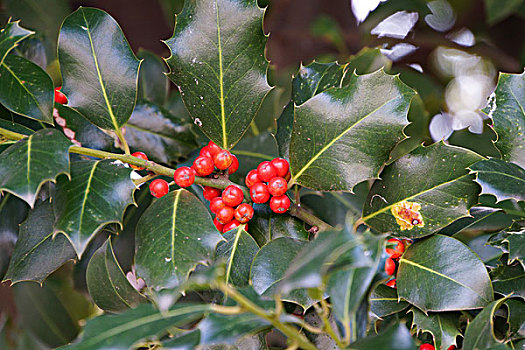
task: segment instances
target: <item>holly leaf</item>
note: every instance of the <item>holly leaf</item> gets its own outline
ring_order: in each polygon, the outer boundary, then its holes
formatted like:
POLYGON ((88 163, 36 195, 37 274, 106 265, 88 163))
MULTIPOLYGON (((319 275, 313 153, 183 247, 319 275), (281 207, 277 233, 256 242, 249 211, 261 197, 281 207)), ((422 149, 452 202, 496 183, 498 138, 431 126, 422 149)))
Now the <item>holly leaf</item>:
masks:
POLYGON ((157 200, 146 210, 137 224, 136 233, 136 252, 135 259, 137 275, 145 280, 148 287, 157 290, 176 287, 185 281, 189 273, 200 263, 204 263, 211 260, 217 244, 223 239, 215 227, 206 208, 196 196, 186 190, 181 189, 173 192, 157 200))
POLYGON ((138 88, 138 99, 149 101, 162 107, 167 102, 169 91, 169 81, 165 74, 165 69, 166 67, 163 61, 154 53, 150 51, 142 49, 139 49, 137 56, 143 60, 140 68, 138 88))
POLYGON ((519 261, 522 266, 525 267, 524 256, 525 258, 525 230, 518 232, 511 232, 507 233, 506 238, 503 239, 503 241, 508 243, 509 260, 508 261, 509 264, 515 261, 519 261))
POLYGON ((0 66, 0 103, 11 111, 20 115, 52 124, 54 119, 52 115, 54 99, 53 82, 50 77, 41 67, 22 57, 12 54, 5 57, 0 66))
POLYGON ((421 237, 436 232, 457 219, 468 215, 470 207, 477 203, 479 190, 478 185, 473 181, 473 177, 466 168, 483 158, 477 154, 466 149, 446 145, 440 142, 427 147, 420 147, 385 168, 381 175, 381 180, 376 180, 369 193, 363 211, 363 222, 380 232, 391 232, 395 235, 401 235, 407 237, 421 237), (407 205, 413 205, 412 212, 413 217, 399 217, 396 212, 407 205), (423 220, 417 225, 413 225, 410 221, 416 219, 423 220))
POLYGON ((10 51, 14 49, 18 44, 18 43, 35 33, 20 26, 19 25, 19 21, 13 22, 9 19, 7 23, 4 28, 0 31, 0 65, 3 64, 4 60, 10 51))
POLYGON ((162 348, 170 350, 192 350, 196 348, 199 344, 201 335, 200 330, 196 329, 185 333, 179 334, 174 335, 173 338, 167 340, 162 343, 162 348))
POLYGON ((47 277, 66 262, 76 257, 75 253, 70 243, 64 235, 58 235, 53 238, 53 226, 55 217, 51 203, 46 201, 39 204, 30 212, 26 220, 21 224, 18 238, 5 279, 10 280, 13 284, 23 281, 34 281, 42 284, 47 277))
POLYGON ((525 170, 515 164, 496 159, 490 159, 478 162, 469 167, 476 176, 476 182, 480 184, 482 190, 481 194, 490 194, 495 196, 498 202, 508 199, 525 200, 525 170))
POLYGON ((0 194, 0 216, 3 220, 0 220, 0 251, 3 251, 0 255, 0 279, 3 279, 10 263, 11 255, 13 252, 15 244, 18 238, 20 223, 26 218, 29 207, 24 201, 8 193, 0 194))
POLYGON ((121 224, 125 208, 134 202, 132 195, 136 187, 130 179, 131 169, 119 165, 113 164, 111 160, 104 160, 94 161, 88 160, 71 163, 71 181, 65 177, 60 177, 57 182, 54 204, 55 216, 55 232, 63 232, 71 242, 76 253, 80 258, 89 242, 102 227, 109 223, 116 223, 121 224))
MULTIPOLYGON (((484 111, 493 120, 493 127, 498 136, 496 146, 502 154, 502 159, 509 162, 513 162, 523 168, 525 167, 525 140, 523 136, 523 130, 525 130, 525 114, 524 110, 525 102, 525 96, 523 88, 525 84, 525 73, 519 74, 512 74, 500 73, 496 89, 488 106, 484 111)), ((499 4, 498 2, 498 7, 505 8, 499 4)))
POLYGON ((370 307, 370 311, 379 318, 383 318, 383 317, 397 313, 407 308, 410 305, 405 301, 399 299, 396 289, 392 288, 381 283, 376 286, 373 290, 369 298, 370 307))
POLYGON ((294 115, 294 109, 295 109, 293 101, 290 101, 285 107, 282 112, 280 116, 277 120, 277 130, 275 134, 275 138, 278 144, 280 157, 284 158, 289 159, 289 151, 292 133, 293 129, 294 115))
POLYGON ((259 135, 250 137, 244 137, 237 143, 232 152, 238 158, 239 164, 239 168, 237 172, 230 176, 234 179, 237 178, 239 183, 240 182, 244 181, 244 177, 250 170, 255 169, 263 161, 269 161, 279 156, 278 155, 277 145, 273 135, 269 132, 261 132, 259 135))
POLYGON ((496 337, 494 333, 494 314, 508 298, 506 297, 501 299, 494 301, 489 304, 475 317, 473 321, 469 322, 466 329, 462 349, 465 350, 469 350, 488 349, 493 346, 498 345, 501 343, 496 337))
POLYGON ((493 284, 494 291, 504 296, 512 294, 518 295, 525 299, 525 271, 522 265, 518 264, 512 265, 500 265, 494 269, 490 272, 490 276, 493 284))
POLYGON ((351 349, 361 350, 378 349, 401 350, 416 350, 416 347, 409 331, 405 325, 401 323, 397 323, 376 335, 371 335, 365 338, 363 338, 349 345, 351 349))
POLYGON ((108 238, 104 244, 94 253, 90 260, 87 268, 86 277, 87 287, 90 295, 97 306, 106 311, 117 313, 135 307, 146 300, 128 281, 117 260, 111 242, 111 238, 108 238))
POLYGON ((337 64, 336 62, 328 63, 322 63, 314 62, 306 66, 301 65, 297 73, 292 81, 292 99, 297 106, 302 104, 318 94, 323 92, 332 87, 340 87, 344 76, 346 66, 337 64))
POLYGON ((456 336, 462 336, 456 324, 459 315, 452 313, 430 313, 426 316, 423 312, 416 308, 412 307, 408 312, 413 313, 412 327, 416 329, 417 334, 425 332, 431 333, 434 344, 437 349, 447 349, 452 345, 456 346, 456 336))
POLYGON ((211 314, 199 323, 197 329, 199 329, 201 334, 200 345, 218 345, 222 344, 233 345, 238 341, 238 339, 248 334, 255 334, 271 326, 270 322, 251 313, 245 313, 237 315, 231 315, 211 314))
POLYGON ((172 54, 166 61, 170 69, 168 76, 179 88, 186 107, 200 129, 212 140, 223 148, 230 149, 237 143, 249 126, 261 104, 263 99, 270 89, 266 79, 267 62, 264 55, 265 46, 267 39, 263 31, 262 24, 264 10, 259 8, 256 0, 218 0, 212 2, 205 0, 186 1, 182 13, 177 15, 174 36, 165 42, 172 54), (193 45, 187 43, 202 43, 193 45))
POLYGON ((248 285, 250 277, 250 268, 253 260, 259 249, 259 248, 256 242, 248 232, 246 232, 243 225, 241 225, 237 229, 226 232, 223 236, 226 241, 218 244, 216 254, 217 258, 226 258, 226 266, 225 281, 239 287, 243 287, 248 285))
POLYGON ((397 274, 397 288, 399 297, 414 305, 424 312, 431 311, 439 312, 483 308, 493 300, 493 288, 484 264, 466 245, 454 238, 441 235, 435 235, 417 242, 410 246, 399 261, 399 266, 397 274), (456 263, 461 260, 461 264, 456 263))
POLYGON ((123 33, 116 21, 103 10, 81 7, 65 19, 61 27, 58 45, 58 55, 63 82, 62 90, 68 99, 68 106, 74 108, 92 123, 104 129, 119 131, 130 117, 135 105, 137 90, 138 74, 140 63, 133 53, 123 33))
POLYGON ((359 76, 354 75, 348 85, 340 88, 332 88, 313 97, 303 104, 295 108, 295 116, 290 147, 290 163, 292 175, 291 183, 296 183, 309 188, 326 191, 351 191, 356 184, 367 179, 378 177, 380 169, 389 158, 390 152, 398 142, 405 138, 403 130, 408 123, 407 115, 410 102, 415 92, 400 81, 398 77, 387 75, 381 70, 371 74, 359 76), (349 153, 352 161, 348 160, 349 153))
POLYGON ((0 189, 9 192, 22 199, 33 207, 36 199, 36 195, 44 183, 48 181, 55 181, 56 176, 62 173, 69 174, 69 148, 73 145, 58 130, 52 129, 42 129, 28 137, 21 140, 11 146, 0 154, 0 189))

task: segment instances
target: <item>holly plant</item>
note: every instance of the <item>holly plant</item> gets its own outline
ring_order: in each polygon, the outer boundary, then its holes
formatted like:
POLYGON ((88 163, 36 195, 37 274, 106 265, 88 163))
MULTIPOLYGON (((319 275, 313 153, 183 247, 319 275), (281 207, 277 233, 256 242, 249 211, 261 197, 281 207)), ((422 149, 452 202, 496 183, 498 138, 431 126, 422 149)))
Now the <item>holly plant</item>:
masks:
MULTIPOLYGON (((265 50, 270 35, 263 30, 265 11, 256 0, 187 0, 176 17, 173 36, 163 42, 172 54, 163 60, 150 51, 133 52, 116 20, 100 9, 81 7, 66 16, 59 28, 31 31, 11 17, 0 31, 0 276, 3 280, 0 320, 1 349, 271 349, 523 349, 525 345, 525 136, 525 75, 500 73, 489 103, 479 108, 485 128, 496 136, 490 141, 497 153, 480 153, 475 143, 458 145, 447 138, 433 142, 427 135, 429 116, 417 88, 394 74, 380 50, 371 47, 337 62, 316 61, 302 65, 280 86, 290 86, 287 94, 276 83, 265 50)), ((438 8, 429 6, 436 18, 427 20, 430 26, 439 16, 438 8)))

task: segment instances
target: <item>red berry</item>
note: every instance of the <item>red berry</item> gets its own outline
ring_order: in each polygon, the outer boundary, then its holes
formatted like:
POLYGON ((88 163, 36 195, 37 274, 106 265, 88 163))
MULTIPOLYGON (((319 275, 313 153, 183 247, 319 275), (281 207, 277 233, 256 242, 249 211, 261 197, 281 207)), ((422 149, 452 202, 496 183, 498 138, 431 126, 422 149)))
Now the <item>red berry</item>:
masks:
POLYGON ((287 186, 288 186, 287 182, 284 178, 280 177, 274 177, 269 181, 268 185, 268 189, 271 195, 274 196, 281 196, 285 194, 287 190, 287 186))
MULTIPOLYGON (((148 160, 148 159, 145 153, 141 152, 134 152, 131 156, 142 159, 146 161, 148 160)), ((145 168, 130 164, 131 168, 138 170, 144 170, 145 168)))
POLYGON ((210 200, 210 211, 215 214, 217 213, 217 211, 225 207, 227 205, 223 202, 222 197, 216 197, 210 200))
POLYGON ((164 180, 160 179, 156 179, 151 182, 149 186, 150 192, 153 196, 158 198, 162 197, 168 193, 169 191, 169 187, 168 183, 164 180))
POLYGON ((224 225, 219 222, 218 221, 216 217, 213 221, 213 222, 215 226, 219 232, 222 232, 223 228, 224 225))
POLYGON ((232 207, 226 206, 217 211, 216 214, 216 218, 220 224, 227 224, 231 222, 234 216, 234 210, 232 207))
POLYGON ((261 183, 261 181, 258 176, 258 173, 256 169, 252 169, 254 170, 249 171, 245 179, 245 183, 248 188, 251 188, 254 184, 259 183, 261 183))
POLYGON ((254 203, 264 203, 268 201, 270 197, 270 195, 266 184, 265 184, 261 182, 254 184, 250 189, 250 196, 254 203))
POLYGON ((202 156, 210 158, 214 159, 213 158, 213 156, 209 147, 207 145, 200 150, 199 155, 202 156))
POLYGON ((454 350, 457 348, 453 345, 452 345, 446 350, 454 350))
POLYGON ((419 348, 419 350, 435 350, 435 347, 433 345, 429 344, 422 344, 419 348))
POLYGON ((60 91, 61 87, 61 86, 58 87, 57 88, 56 86, 54 95, 55 99, 55 102, 61 104, 66 104, 68 101, 67 97, 60 91))
POLYGON ((206 200, 211 201, 215 198, 220 196, 221 194, 221 190, 219 189, 207 186, 205 186, 203 191, 203 195, 206 200))
POLYGON ((239 162, 236 156, 232 154, 232 163, 229 167, 228 170, 228 174, 232 174, 236 172, 238 170, 239 166, 239 162))
POLYGON ((405 249, 403 242, 397 239, 392 238, 387 241, 387 248, 385 249, 387 253, 392 259, 396 259, 398 258, 404 253, 405 249), (394 248, 389 248, 389 246, 394 246, 394 248))
POLYGON ((270 162, 276 170, 277 174, 277 176, 281 177, 285 177, 287 174, 289 170, 289 165, 288 161, 282 158, 275 158, 270 162))
POLYGON ((286 195, 282 195, 282 196, 275 197, 275 196, 271 198, 270 203, 270 207, 272 211, 276 213, 281 214, 285 213, 289 208, 291 204, 290 200, 286 195))
POLYGON ((181 187, 187 187, 191 186, 194 182, 195 178, 195 171, 192 169, 188 167, 180 167, 175 171, 174 176, 175 183, 181 187))
POLYGON ((216 167, 221 170, 225 170, 229 168, 232 164, 233 160, 232 154, 228 151, 226 150, 222 150, 214 156, 214 162, 216 167))
POLYGON ((259 179, 264 182, 269 182, 272 178, 277 176, 277 172, 274 166, 268 161, 262 161, 257 168, 258 174, 259 179))
POLYGON ((252 206, 246 203, 243 203, 236 208, 235 213, 235 219, 241 223, 245 223, 252 219, 252 218, 254 214, 254 210, 252 206))
POLYGON ((214 172, 214 163, 212 159, 212 158, 207 157, 203 156, 198 156, 195 160, 193 164, 193 167, 196 172, 199 176, 207 176, 214 172))
POLYGON ((389 281, 385 284, 388 286, 392 288, 396 288, 396 279, 393 279, 389 281))
POLYGON ((396 267, 396 263, 391 258, 387 258, 385 262, 385 272, 389 275, 393 275, 395 271, 396 267))
POLYGON ((238 187, 234 185, 230 185, 226 187, 227 188, 223 191, 222 196, 223 202, 228 206, 235 207, 239 205, 243 201, 244 195, 241 189, 238 187))
POLYGON ((208 146, 207 144, 208 149, 212 156, 212 157, 214 156, 222 150, 221 147, 220 147, 212 141, 209 141, 208 146))
POLYGON ((240 222, 235 219, 228 223, 229 224, 224 225, 222 232, 225 233, 236 228, 240 226, 241 224, 240 222))

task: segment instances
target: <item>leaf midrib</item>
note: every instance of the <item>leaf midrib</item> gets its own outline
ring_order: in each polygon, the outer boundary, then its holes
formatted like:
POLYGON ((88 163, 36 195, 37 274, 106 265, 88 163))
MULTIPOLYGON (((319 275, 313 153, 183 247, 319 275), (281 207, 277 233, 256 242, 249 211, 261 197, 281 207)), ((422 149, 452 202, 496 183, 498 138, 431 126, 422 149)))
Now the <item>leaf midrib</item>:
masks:
POLYGON ((223 141, 223 149, 227 149, 228 142, 227 141, 226 125, 226 121, 224 101, 224 94, 223 73, 224 75, 223 68, 223 60, 222 53, 221 36, 219 14, 219 6, 217 0, 215 0, 216 14, 217 33, 218 41, 217 50, 218 48, 219 68, 219 77, 220 97, 221 117, 221 121, 223 141))
POLYGON ((97 162, 94 162, 91 170, 88 179, 82 202, 79 220, 79 234, 82 234, 82 227, 85 208, 87 201, 88 195, 90 191, 91 184, 96 168, 100 161, 95 161, 97 162))
POLYGON ((235 238, 230 255, 230 256, 225 277, 225 283, 229 283, 232 265, 233 265, 233 260, 239 244, 240 237, 242 233, 243 226, 242 225, 237 228, 237 230, 235 238))
POLYGON ((173 266, 174 270, 178 270, 175 264, 175 238, 176 224, 177 212, 180 196, 183 190, 182 189, 177 191, 175 196, 173 209, 172 216, 171 238, 171 246, 170 250, 171 258, 171 265, 173 266))
MULTIPOLYGON (((495 174, 500 175, 518 180, 518 181, 523 182, 525 183, 525 179, 506 173, 498 171, 482 170, 474 170, 478 175, 479 177, 479 174, 495 174)), ((481 179, 480 180, 481 182, 481 179)))

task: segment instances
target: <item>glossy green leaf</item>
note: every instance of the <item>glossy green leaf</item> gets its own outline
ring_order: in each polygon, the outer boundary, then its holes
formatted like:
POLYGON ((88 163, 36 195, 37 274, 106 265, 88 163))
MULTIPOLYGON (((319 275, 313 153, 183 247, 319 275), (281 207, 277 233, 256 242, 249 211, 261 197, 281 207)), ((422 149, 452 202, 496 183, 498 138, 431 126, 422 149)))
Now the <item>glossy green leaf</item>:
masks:
POLYGON ((0 251, 2 252, 0 255, 0 279, 2 281, 10 263, 10 259, 19 233, 19 224, 26 218, 29 207, 24 201, 8 193, 0 194, 0 216, 3 220, 0 220, 0 251))
POLYGON ((126 350, 130 348, 140 340, 147 338, 149 339, 160 334, 164 331, 171 327, 184 325, 194 321, 202 317, 205 312, 210 311, 210 305, 185 303, 175 306, 169 310, 161 313, 155 309, 152 305, 148 304, 141 305, 136 308, 117 315, 105 315, 94 318, 88 321, 83 332, 83 336, 71 345, 59 348, 65 350, 100 350, 105 349, 122 350, 126 350))
POLYGON ((238 339, 248 334, 254 334, 262 330, 271 326, 270 322, 251 313, 246 313, 238 315, 231 315, 211 314, 199 323, 198 328, 201 333, 200 345, 218 345, 223 344, 234 345, 238 339))
POLYGON ((0 103, 13 112, 37 120, 52 124, 54 120, 52 116, 54 97, 53 82, 47 73, 37 65, 22 57, 11 54, 6 57, 0 66, 0 103))
POLYGON ((322 63, 314 62, 306 66, 301 65, 296 75, 292 81, 292 99, 296 105, 301 105, 316 95, 323 92, 332 87, 340 87, 344 76, 345 66, 342 66, 336 63, 322 63))
POLYGON ((490 276, 492 281, 495 292, 504 295, 508 295, 513 294, 518 295, 525 299, 525 271, 523 267, 519 264, 514 264, 512 265, 501 265, 497 267, 490 272, 490 276))
POLYGON ((488 159, 476 163, 469 167, 476 175, 476 182, 480 184, 482 190, 481 194, 490 194, 495 196, 498 201, 509 199, 525 200, 525 170, 515 164, 496 159, 488 159))
POLYGON ((408 123, 407 115, 410 102, 415 92, 400 81, 398 77, 387 75, 381 70, 371 74, 360 76, 354 75, 348 86, 330 89, 314 97, 295 109, 295 116, 290 149, 291 181, 316 190, 349 191, 358 183, 365 180, 378 177, 380 169, 388 159, 391 151, 397 143, 405 137, 403 130, 408 123))
POLYGON ((195 136, 191 130, 191 126, 182 122, 154 104, 146 103, 138 103, 126 126, 125 137, 131 148, 147 153, 149 159, 158 162, 168 164, 177 162, 188 154, 197 147, 195 136))
MULTIPOLYGON (((525 139, 523 135, 525 131, 525 112, 523 107, 525 104, 525 73, 519 74, 512 74, 500 73, 497 87, 494 93, 496 98, 490 102, 485 112, 493 119, 493 127, 499 137, 495 145, 500 151, 504 160, 515 163, 523 168, 525 165, 525 139)), ((497 5, 501 8, 504 6, 497 5)))
POLYGON ((383 318, 383 317, 397 313, 407 308, 410 305, 405 301, 399 300, 396 289, 387 286, 381 283, 376 286, 372 292, 369 298, 370 307, 370 311, 379 318, 383 318))
MULTIPOLYGON (((294 259, 304 246, 306 242, 286 237, 281 237, 271 241, 261 248, 254 259, 251 267, 250 278, 253 287, 256 292, 263 296, 272 297, 277 291, 278 285, 294 259)), ((281 299, 299 304, 306 310, 317 301, 309 296, 306 289, 298 289, 281 295, 281 299)))
POLYGON ((422 333, 427 332, 431 334, 434 341, 434 344, 437 349, 448 349, 451 345, 457 346, 456 337, 458 336, 462 336, 456 324, 457 323, 458 315, 453 313, 430 313, 426 316, 423 312, 416 308, 412 307, 409 311, 413 314, 412 327, 415 327, 417 333, 422 333))
POLYGON ((9 20, 5 26, 0 32, 0 65, 2 64, 5 58, 11 50, 15 48, 18 44, 20 42, 35 33, 20 26, 19 27, 19 22, 12 22, 9 20))
POLYGON ((365 338, 361 339, 354 343, 350 344, 350 349, 363 350, 378 349, 401 350, 417 350, 409 331, 405 325, 401 323, 398 323, 394 325, 376 335, 372 335, 365 338))
POLYGON ((294 115, 294 109, 295 109, 293 101, 290 101, 285 107, 282 112, 280 116, 277 120, 277 130, 275 134, 275 138, 278 144, 280 157, 287 159, 289 159, 289 151, 292 133, 293 129, 294 115))
POLYGON ((31 129, 19 124, 12 121, 11 121, 0 119, 0 128, 6 129, 12 131, 23 134, 24 135, 31 135, 35 131, 31 129))
POLYGON ((507 300, 506 304, 508 312, 507 322, 509 325, 509 335, 513 338, 518 339, 525 338, 525 301, 517 298, 507 300))
POLYGON ((137 55, 143 61, 140 68, 138 90, 138 100, 146 100, 154 103, 158 105, 163 106, 167 101, 169 90, 169 81, 165 74, 166 66, 160 57, 159 57, 151 51, 140 49, 137 55))
POLYGON ((377 180, 370 191, 363 210, 363 222, 382 233, 391 231, 396 235, 412 237, 420 237, 436 232, 459 218, 468 215, 468 209, 477 203, 479 188, 466 168, 482 158, 475 153, 466 149, 446 145, 440 142, 427 147, 420 147, 387 167, 381 174, 382 180, 377 180), (402 202, 421 204, 420 214, 423 221, 423 227, 409 225, 410 229, 403 232, 391 210, 400 206, 402 202))
POLYGON ((90 295, 97 306, 106 311, 113 312, 120 312, 135 307, 146 300, 128 281, 117 260, 111 242, 111 238, 108 238, 104 244, 94 253, 90 260, 86 273, 87 287, 90 295))
POLYGON ((62 90, 68 99, 68 105, 78 111, 92 123, 104 129, 117 130, 127 122, 134 108, 137 92, 138 74, 140 63, 131 50, 121 29, 115 20, 105 12, 97 9, 81 7, 66 18, 61 28, 58 46, 58 55, 63 82, 62 90))
POLYGON ((498 345, 500 343, 497 339, 494 333, 494 314, 508 298, 503 298, 492 302, 485 307, 467 326, 464 337, 462 350, 477 350, 488 349, 492 346, 498 345))
POLYGON ((44 182, 51 181, 55 181, 55 177, 62 173, 69 173, 69 148, 73 145, 58 130, 52 129, 42 129, 27 138, 21 140, 4 151, 0 155, 0 190, 4 190, 11 193, 27 202, 32 207, 35 202, 37 194, 44 182))
POLYGON ((64 235, 60 234, 53 238, 54 211, 50 202, 45 201, 37 205, 29 214, 26 220, 21 224, 18 238, 5 279, 15 283, 23 281, 34 281, 41 284, 50 274, 61 266, 67 261, 76 258, 75 253, 70 243, 64 235))
POLYGON ((485 10, 488 23, 492 25, 504 19, 510 15, 518 9, 523 2, 523 0, 484 0, 485 6, 485 10))
POLYGON ((397 288, 399 297, 404 299, 424 311, 449 311, 475 309, 484 307, 493 300, 493 288, 484 264, 466 245, 451 237, 439 235, 435 235, 411 245, 400 259, 397 275, 397 288))
POLYGON ((162 349, 173 350, 193 350, 199 345, 200 341, 200 330, 196 329, 182 334, 176 334, 173 338, 163 342, 162 345, 162 349))
POLYGON ((168 76, 179 88, 187 109, 196 123, 207 136, 223 148, 232 148, 246 131, 255 115, 264 97, 270 89, 266 79, 266 71, 268 64, 264 56, 265 45, 267 40, 262 27, 263 10, 258 7, 256 0, 219 0, 211 2, 206 0, 185 1, 185 6, 181 14, 177 15, 174 36, 165 42, 170 49, 171 55, 166 61, 170 69, 168 76))
POLYGON ((468 235, 473 233, 478 234, 481 232, 496 232, 506 228, 512 225, 514 217, 500 210, 492 208, 478 207, 474 207, 470 209, 470 217, 463 217, 455 221, 451 224, 439 231, 440 234, 457 236, 462 235, 468 235))
POLYGON ((508 243, 509 253, 509 264, 516 260, 520 262, 521 265, 525 267, 525 230, 521 230, 520 232, 509 232, 507 236, 503 241, 508 243))
POLYGON ((237 178, 239 183, 244 183, 244 176, 251 170, 256 168, 262 161, 271 160, 278 157, 277 145, 273 135, 269 132, 261 132, 259 135, 250 137, 244 137, 237 143, 232 152, 238 158, 239 164, 239 169, 236 173, 232 175, 233 179, 237 178))
POLYGON ((358 53, 354 55, 349 58, 349 62, 346 68, 347 73, 346 73, 344 78, 343 85, 347 85, 351 81, 352 77, 352 71, 359 75, 368 74, 376 71, 384 67, 390 69, 391 63, 381 52, 380 48, 375 48, 363 47, 358 53))
POLYGON ((136 232, 136 254, 135 258, 137 275, 145 280, 148 287, 158 290, 164 288, 173 288, 184 282, 189 274, 197 264, 211 260, 217 244, 223 239, 213 223, 210 215, 201 201, 191 193, 182 189, 170 193, 154 202, 143 214, 137 225, 136 232))
POLYGON ((71 164, 71 181, 65 177, 60 177, 57 182, 54 206, 56 219, 55 224, 55 231, 64 233, 72 243, 77 255, 81 257, 87 245, 99 229, 109 223, 121 223, 126 207, 134 202, 132 196, 135 186, 130 178, 131 169, 115 164, 111 160, 93 161, 77 161, 71 164))
POLYGON ((216 257, 226 259, 226 268, 225 281, 239 287, 242 287, 248 285, 250 277, 250 268, 253 260, 259 249, 258 245, 251 235, 244 230, 244 226, 240 225, 237 229, 226 232, 223 236, 227 241, 219 243, 217 247, 216 257))

